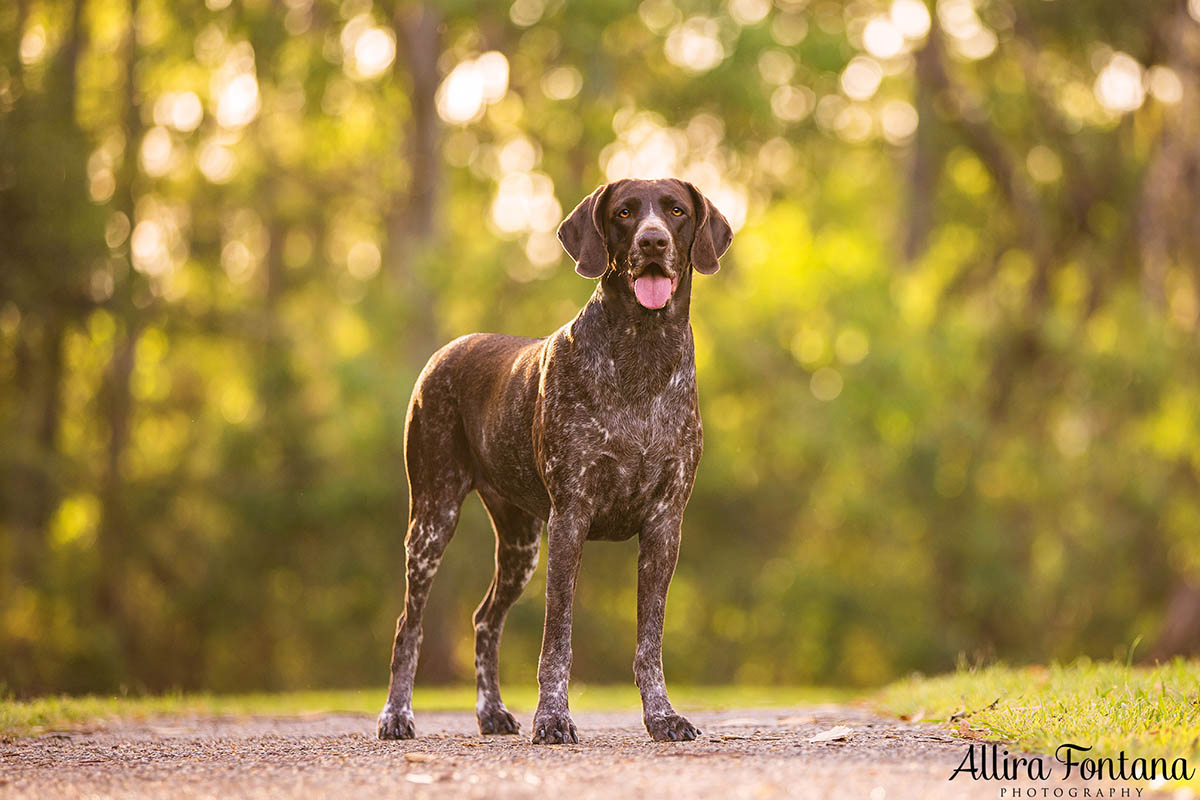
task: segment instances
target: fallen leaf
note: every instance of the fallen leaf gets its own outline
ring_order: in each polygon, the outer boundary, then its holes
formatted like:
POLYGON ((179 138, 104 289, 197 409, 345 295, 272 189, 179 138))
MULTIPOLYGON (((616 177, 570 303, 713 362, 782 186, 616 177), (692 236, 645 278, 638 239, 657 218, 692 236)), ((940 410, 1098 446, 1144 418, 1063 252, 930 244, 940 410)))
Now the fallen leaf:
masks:
POLYGON ((812 743, 842 740, 850 738, 855 733, 849 726, 839 725, 830 728, 810 738, 808 742, 812 743))
POLYGON ((972 740, 987 740, 990 738, 985 731, 972 729, 966 722, 961 722, 956 733, 961 738, 972 740))
POLYGON ((406 752, 404 755, 404 759, 409 762, 416 763, 422 763, 434 761, 436 757, 431 754, 419 752, 406 752))

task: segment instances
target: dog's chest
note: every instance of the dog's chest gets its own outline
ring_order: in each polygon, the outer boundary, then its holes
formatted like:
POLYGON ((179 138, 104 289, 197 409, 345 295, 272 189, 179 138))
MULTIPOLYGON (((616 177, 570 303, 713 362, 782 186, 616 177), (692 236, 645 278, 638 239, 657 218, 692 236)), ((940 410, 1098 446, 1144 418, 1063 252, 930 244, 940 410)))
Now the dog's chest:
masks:
POLYGON ((624 397, 614 396, 609 403, 601 403, 592 409, 590 424, 595 427, 595 455, 631 465, 646 461, 655 462, 678 454, 689 447, 689 439, 696 424, 693 397, 694 390, 686 375, 677 374, 662 392, 631 401, 624 397))
MULTIPOLYGON (((547 485, 552 494, 567 492, 583 494, 596 515, 595 535, 608 526, 604 519, 635 521, 676 509, 687 492, 700 452, 700 422, 696 407, 695 367, 690 363, 681 364, 655 392, 630 397, 621 387, 613 363, 593 363, 588 392, 547 392, 554 429, 547 454, 547 485)), ((634 531, 614 530, 592 538, 624 538, 634 531)))
POLYGON ((699 454, 700 442, 699 422, 691 397, 685 394, 667 393, 648 402, 614 409, 599 421, 602 437, 592 457, 581 459, 581 483, 592 499, 593 519, 588 535, 590 539, 621 541, 636 535, 646 529, 678 519, 689 492, 699 454))

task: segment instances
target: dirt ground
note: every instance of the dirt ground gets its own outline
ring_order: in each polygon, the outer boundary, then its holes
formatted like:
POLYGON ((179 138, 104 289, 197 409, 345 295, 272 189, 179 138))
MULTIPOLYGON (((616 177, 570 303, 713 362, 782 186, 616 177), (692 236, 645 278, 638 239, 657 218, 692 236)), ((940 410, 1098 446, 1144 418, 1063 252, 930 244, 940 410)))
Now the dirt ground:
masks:
POLYGON ((935 726, 884 719, 854 708, 829 706, 786 710, 742 710, 688 714, 704 733, 691 743, 652 743, 636 712, 576 714, 580 745, 534 746, 527 740, 531 714, 520 715, 522 735, 479 737, 472 713, 417 713, 418 739, 398 743, 375 740, 375 718, 363 715, 326 715, 297 718, 175 718, 137 723, 115 723, 89 730, 63 731, 0 742, 0 798, 162 797, 166 798, 399 797, 542 798, 738 798, 984 798, 1037 797, 1122 797, 1121 787, 1079 784, 1073 796, 1056 774, 1048 782, 947 780, 967 752, 968 743, 935 726), (838 725, 850 727, 849 739, 811 743, 811 738, 838 725))

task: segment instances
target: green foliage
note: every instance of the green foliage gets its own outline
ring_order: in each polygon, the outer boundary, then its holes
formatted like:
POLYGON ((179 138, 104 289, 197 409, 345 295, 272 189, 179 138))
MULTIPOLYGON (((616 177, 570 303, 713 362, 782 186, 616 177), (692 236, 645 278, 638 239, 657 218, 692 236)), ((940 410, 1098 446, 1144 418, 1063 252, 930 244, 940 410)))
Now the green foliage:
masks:
MULTIPOLYGON (((1026 661, 1109 656, 1141 635, 1152 658, 1189 650, 1200 640, 1200 449, 1195 198, 1200 101, 1194 21, 1185 3, 917 3, 571 3, 518 0, 511 5, 253 0, 24 0, 0 8, 0 681, 13 693, 274 690, 383 684, 394 617, 401 606, 405 496, 401 446, 408 393, 427 356, 444 341, 477 329, 543 336, 568 319, 590 292, 553 239, 556 221, 601 180, 666 171, 696 181, 739 227, 720 274, 696 280, 693 307, 706 442, 667 620, 666 671, 681 682, 877 685, 913 670, 948 669, 961 653, 1026 661)), ((492 539, 477 500, 470 499, 432 594, 419 684, 470 678, 470 614, 491 577, 492 539)), ((635 623, 635 547, 589 546, 576 606, 576 675, 601 684, 629 678, 635 623)), ((533 684, 542 621, 541 572, 509 616, 503 657, 506 682, 533 684)))

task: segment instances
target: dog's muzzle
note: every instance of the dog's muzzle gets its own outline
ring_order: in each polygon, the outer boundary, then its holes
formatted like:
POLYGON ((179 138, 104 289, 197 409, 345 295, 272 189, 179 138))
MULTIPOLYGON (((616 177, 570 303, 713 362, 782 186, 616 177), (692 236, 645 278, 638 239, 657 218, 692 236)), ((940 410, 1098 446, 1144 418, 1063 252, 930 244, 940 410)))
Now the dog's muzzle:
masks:
POLYGON ((639 304, 650 310, 662 309, 669 302, 678 284, 679 276, 675 269, 675 255, 672 236, 657 216, 651 216, 642 222, 635 231, 629 258, 629 268, 627 280, 639 304))

